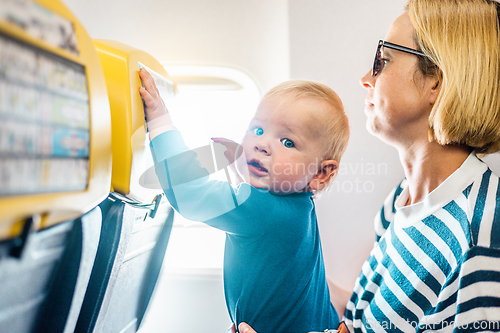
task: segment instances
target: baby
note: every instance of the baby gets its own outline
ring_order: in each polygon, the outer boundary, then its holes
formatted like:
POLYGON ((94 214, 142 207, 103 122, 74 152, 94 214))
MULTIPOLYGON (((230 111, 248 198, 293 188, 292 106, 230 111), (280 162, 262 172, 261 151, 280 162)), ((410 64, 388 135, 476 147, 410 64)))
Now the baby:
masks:
POLYGON ((325 191, 336 175, 341 157, 347 146, 349 135, 349 124, 340 99, 334 91, 321 83, 302 80, 287 81, 270 90, 262 99, 237 152, 236 168, 244 181, 235 188, 227 182, 208 179, 208 173, 198 162, 195 154, 186 147, 179 131, 175 130, 167 110, 149 73, 141 69, 140 75, 145 87, 139 89, 145 104, 145 110, 156 172, 166 195, 173 208, 186 218, 202 222, 226 232, 224 264, 224 283, 226 302, 231 319, 237 325, 241 322, 249 323, 257 332, 290 333, 303 333, 338 328, 339 318, 330 301, 313 198, 314 194, 325 191))

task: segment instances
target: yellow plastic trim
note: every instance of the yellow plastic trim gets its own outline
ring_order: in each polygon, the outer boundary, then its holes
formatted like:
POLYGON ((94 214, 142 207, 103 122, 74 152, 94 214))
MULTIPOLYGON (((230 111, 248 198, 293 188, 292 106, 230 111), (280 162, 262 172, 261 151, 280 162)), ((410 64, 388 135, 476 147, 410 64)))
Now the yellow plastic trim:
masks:
POLYGON ((163 190, 159 189, 149 189, 140 185, 139 179, 146 170, 148 165, 152 166, 152 159, 150 151, 148 138, 145 131, 145 127, 143 103, 139 93, 141 82, 138 74, 139 68, 139 62, 170 80, 169 76, 163 67, 157 60, 147 53, 122 43, 109 40, 94 40, 105 75, 111 110, 112 124, 113 165, 112 178, 112 190, 138 202, 149 203, 163 190))

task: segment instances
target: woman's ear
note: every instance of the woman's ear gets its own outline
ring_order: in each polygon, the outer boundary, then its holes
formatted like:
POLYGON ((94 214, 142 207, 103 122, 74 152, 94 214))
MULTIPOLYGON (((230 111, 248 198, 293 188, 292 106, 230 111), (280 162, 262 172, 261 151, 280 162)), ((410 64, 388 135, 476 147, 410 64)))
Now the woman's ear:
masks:
POLYGON ((317 191, 321 189, 328 184, 329 181, 337 174, 338 170, 338 163, 334 160, 325 160, 321 162, 320 169, 313 177, 309 183, 309 188, 315 191, 317 191))
POLYGON ((442 74, 441 70, 437 70, 439 71, 435 78, 433 76, 431 84, 432 84, 432 87, 430 93, 430 99, 429 101, 432 106, 436 101, 438 96, 441 89, 442 78, 442 74))

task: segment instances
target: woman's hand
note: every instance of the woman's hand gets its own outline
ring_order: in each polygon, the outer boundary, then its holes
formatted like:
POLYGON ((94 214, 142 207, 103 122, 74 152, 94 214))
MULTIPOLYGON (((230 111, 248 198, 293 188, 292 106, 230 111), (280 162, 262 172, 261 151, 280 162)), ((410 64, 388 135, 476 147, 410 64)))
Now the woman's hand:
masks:
MULTIPOLYGON (((256 333, 248 324, 244 323, 240 323, 239 327, 239 333, 256 333)), ((236 329, 235 324, 232 324, 228 331, 228 333, 236 333, 236 329)))
POLYGON ((238 327, 240 333, 257 333, 254 329, 247 324, 245 323, 240 323, 240 325, 238 327))

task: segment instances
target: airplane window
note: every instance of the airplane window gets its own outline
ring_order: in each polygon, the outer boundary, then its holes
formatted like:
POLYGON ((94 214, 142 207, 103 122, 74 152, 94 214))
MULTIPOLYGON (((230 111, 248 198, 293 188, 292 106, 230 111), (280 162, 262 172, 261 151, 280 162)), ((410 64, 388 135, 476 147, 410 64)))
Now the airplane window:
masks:
MULTIPOLYGON (((243 72, 232 68, 195 66, 164 66, 177 85, 178 91, 176 98, 167 105, 172 116, 175 125, 181 132, 188 146, 192 149, 200 148, 210 145, 212 137, 224 137, 237 142, 241 140, 250 120, 254 113, 261 95, 258 87, 253 79, 243 72)), ((165 259, 165 266, 171 269, 184 271, 222 269, 225 233, 201 223, 190 221, 177 214, 174 223, 165 259)), ((210 178, 228 181, 225 171, 221 170, 212 175, 210 178)))

